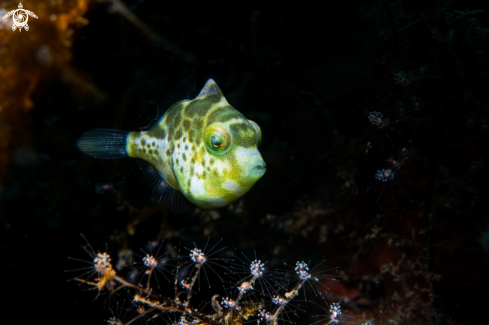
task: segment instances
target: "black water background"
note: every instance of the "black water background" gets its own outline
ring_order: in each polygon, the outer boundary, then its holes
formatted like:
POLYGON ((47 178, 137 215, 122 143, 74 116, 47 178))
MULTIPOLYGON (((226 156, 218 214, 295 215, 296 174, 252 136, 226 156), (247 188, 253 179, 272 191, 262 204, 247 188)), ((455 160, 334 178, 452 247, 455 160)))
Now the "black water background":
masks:
MULTIPOLYGON (((111 315, 99 302, 91 303, 94 296, 67 282, 73 276, 63 271, 79 267, 67 257, 83 257, 81 232, 100 250, 107 242, 114 253, 120 248, 109 237, 123 228, 134 216, 123 201, 142 210, 150 206, 151 190, 144 182, 136 164, 128 159, 117 161, 99 161, 82 155, 74 145, 80 134, 89 129, 103 127, 134 130, 145 125, 155 115, 155 106, 150 102, 158 88, 169 89, 180 80, 193 80, 200 88, 209 77, 215 79, 230 103, 246 116, 259 124, 263 132, 262 153, 268 165, 267 173, 246 196, 247 215, 241 217, 225 209, 218 220, 207 221, 190 213, 178 218, 166 217, 166 226, 177 231, 184 229, 178 242, 174 237, 172 244, 190 248, 194 241, 206 242, 206 222, 213 223, 212 231, 222 237, 226 246, 237 251, 261 252, 279 266, 285 258, 291 265, 298 259, 348 259, 337 252, 328 253, 325 247, 311 249, 307 240, 297 237, 293 243, 278 229, 260 220, 284 214, 293 209, 299 199, 334 198, 343 181, 337 177, 336 171, 328 161, 317 158, 329 150, 335 139, 334 131, 339 126, 354 137, 363 135, 368 124, 361 103, 355 103, 356 90, 375 81, 374 66, 380 50, 379 31, 383 28, 375 15, 376 1, 340 2, 310 2, 274 5, 247 2, 242 4, 229 3, 223 6, 207 2, 196 4, 172 2, 158 5, 150 1, 128 2, 129 6, 147 25, 196 57, 193 64, 151 43, 122 16, 108 14, 106 6, 100 5, 88 13, 89 25, 80 31, 74 46, 74 64, 108 99, 101 104, 94 104, 89 99, 79 100, 64 81, 55 81, 36 94, 36 106, 32 113, 32 136, 16 148, 6 177, 2 185, 1 213, 3 250, 2 267, 4 286, 3 316, 11 315, 21 323, 37 321, 60 323, 101 322, 111 315), (115 190, 102 194, 96 194, 96 184, 112 184, 115 190), (341 102, 347 96, 350 103, 341 102)), ((134 248, 158 237, 160 220, 157 214, 140 227, 130 242, 134 248)))

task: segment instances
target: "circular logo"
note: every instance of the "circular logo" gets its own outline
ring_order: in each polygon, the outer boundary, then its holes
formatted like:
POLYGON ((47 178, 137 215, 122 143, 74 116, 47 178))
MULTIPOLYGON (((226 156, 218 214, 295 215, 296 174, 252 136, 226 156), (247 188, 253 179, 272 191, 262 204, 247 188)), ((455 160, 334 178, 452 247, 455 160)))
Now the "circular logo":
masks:
POLYGON ((28 15, 37 19, 38 17, 32 12, 28 10, 23 10, 23 5, 19 2, 18 9, 10 11, 5 15, 2 17, 5 19, 11 16, 13 16, 13 20, 12 29, 14 31, 18 28, 20 33, 23 27, 27 32, 29 29, 29 27, 27 23, 28 21, 28 15))
POLYGON ((23 9, 16 9, 13 15, 13 21, 15 25, 19 28, 23 28, 26 24, 27 26, 28 16, 27 12, 23 9))

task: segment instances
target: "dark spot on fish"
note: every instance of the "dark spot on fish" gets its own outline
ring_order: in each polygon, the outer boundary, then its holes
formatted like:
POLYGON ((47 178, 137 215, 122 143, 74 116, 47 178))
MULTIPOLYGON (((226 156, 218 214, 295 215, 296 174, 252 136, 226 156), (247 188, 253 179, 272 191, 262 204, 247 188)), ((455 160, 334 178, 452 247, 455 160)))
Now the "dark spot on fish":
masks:
POLYGON ((190 161, 192 163, 190 164, 195 164, 196 161, 194 157, 192 157, 190 161))
POLYGON ((173 126, 175 127, 179 126, 179 125, 181 122, 181 118, 180 116, 176 116, 174 120, 174 122, 173 126))
POLYGON ((155 138, 162 139, 164 139, 166 136, 165 130, 163 125, 161 123, 155 133, 155 138))
POLYGON ((194 135, 194 131, 192 130, 190 130, 188 134, 188 139, 189 143, 192 143, 193 141, 194 135))
POLYGON ((209 96, 209 95, 204 98, 196 100, 192 100, 187 106, 185 110, 188 116, 190 116, 194 119, 196 118, 203 117, 207 114, 208 110, 209 106, 210 107, 215 103, 221 99, 216 96, 209 96))
POLYGON ((185 145, 185 151, 189 150, 188 149, 188 145, 185 145))
POLYGON ((178 157, 175 161, 176 165, 179 165, 179 162, 178 157))
POLYGON ((185 153, 183 153, 182 156, 183 161, 186 162, 187 159, 185 153))
POLYGON ((191 186, 191 184, 190 177, 187 181, 187 187, 190 188, 191 186))
POLYGON ((181 167, 180 170, 181 173, 183 173, 183 167, 181 167))
POLYGON ((199 130, 202 128, 203 124, 203 123, 202 119, 197 118, 195 119, 194 120, 194 124, 196 129, 199 130))
POLYGON ((170 121, 170 119, 168 118, 164 118, 166 119, 162 122, 166 125, 169 125, 170 121))
POLYGON ((153 148, 155 146, 155 142, 153 140, 152 144, 153 148))
POLYGON ((202 159, 201 162, 202 165, 205 169, 205 163, 206 165, 205 159, 202 159))
POLYGON ((189 130, 191 126, 191 122, 187 119, 185 119, 183 123, 184 130, 188 131, 189 130))
POLYGON ((215 160, 213 159, 212 160, 211 158, 210 163, 212 166, 215 162, 215 160))
POLYGON ((175 134, 174 139, 178 140, 179 139, 182 137, 182 132, 180 129, 176 131, 175 134))
POLYGON ((148 149, 148 152, 151 156, 153 154, 153 150, 152 149, 148 149))
POLYGON ((171 152, 170 153, 170 149, 167 149, 166 151, 166 155, 169 156, 170 156, 171 152))
POLYGON ((213 169, 212 173, 214 177, 218 177, 219 175, 217 169, 213 169))
POLYGON ((180 148, 180 144, 178 142, 177 147, 179 150, 180 148))
POLYGON ((143 146, 144 147, 146 143, 145 139, 141 139, 140 142, 141 146, 143 146))
POLYGON ((230 127, 232 133, 237 133, 240 131, 245 131, 245 132, 249 130, 250 126, 243 121, 239 123, 233 123, 230 127))
POLYGON ((145 146, 149 149, 151 146, 152 145, 148 144, 145 146))
POLYGON ((230 110, 225 107, 220 107, 211 113, 210 113, 207 119, 209 121, 218 121, 222 123, 225 123, 230 120, 234 118, 239 118, 241 114, 234 110, 230 110))

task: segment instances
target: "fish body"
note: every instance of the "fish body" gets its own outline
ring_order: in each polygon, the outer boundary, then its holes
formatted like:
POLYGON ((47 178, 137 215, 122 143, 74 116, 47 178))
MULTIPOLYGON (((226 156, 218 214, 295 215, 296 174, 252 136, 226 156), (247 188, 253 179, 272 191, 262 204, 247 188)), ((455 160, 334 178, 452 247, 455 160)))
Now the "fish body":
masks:
POLYGON ((103 129, 88 131, 78 141, 78 148, 83 152, 96 158, 113 158, 130 157, 142 159, 149 164, 146 169, 147 177, 157 193, 158 201, 168 201, 172 193, 168 186, 174 191, 180 192, 190 201, 200 207, 209 209, 226 206, 246 193, 265 173, 266 165, 258 149, 261 139, 261 130, 256 123, 248 119, 229 104, 215 82, 210 78, 195 99, 179 101, 171 106, 148 131, 127 132, 103 129))

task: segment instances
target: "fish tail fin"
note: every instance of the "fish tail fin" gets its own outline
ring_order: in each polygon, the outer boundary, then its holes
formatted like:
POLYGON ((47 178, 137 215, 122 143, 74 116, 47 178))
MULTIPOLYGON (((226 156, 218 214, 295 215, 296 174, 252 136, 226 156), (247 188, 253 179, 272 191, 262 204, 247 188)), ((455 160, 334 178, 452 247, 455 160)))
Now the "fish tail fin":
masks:
POLYGON ((86 132, 79 138, 76 144, 80 151, 94 158, 103 159, 113 159, 129 157, 126 148, 128 132, 114 129, 95 129, 86 132))

